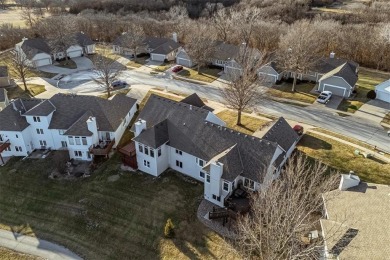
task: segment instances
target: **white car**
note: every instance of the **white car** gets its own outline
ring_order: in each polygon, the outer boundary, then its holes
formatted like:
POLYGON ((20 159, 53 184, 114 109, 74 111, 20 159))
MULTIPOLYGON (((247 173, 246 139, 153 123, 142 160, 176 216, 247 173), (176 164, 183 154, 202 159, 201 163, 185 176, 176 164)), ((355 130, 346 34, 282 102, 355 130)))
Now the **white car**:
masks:
POLYGON ((330 91, 324 91, 318 96, 317 101, 317 102, 325 104, 326 103, 329 101, 332 95, 332 92, 330 91))

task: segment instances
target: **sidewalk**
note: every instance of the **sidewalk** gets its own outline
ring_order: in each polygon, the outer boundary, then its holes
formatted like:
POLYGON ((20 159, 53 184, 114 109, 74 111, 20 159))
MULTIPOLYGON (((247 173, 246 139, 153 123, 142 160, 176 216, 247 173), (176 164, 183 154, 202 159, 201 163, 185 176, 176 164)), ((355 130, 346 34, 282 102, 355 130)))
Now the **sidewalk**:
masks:
POLYGON ((45 258, 46 259, 52 259, 59 260, 57 259, 70 260, 81 260, 81 258, 72 252, 68 249, 62 246, 43 240, 33 237, 26 236, 4 230, 0 230, 0 246, 16 251, 45 258))

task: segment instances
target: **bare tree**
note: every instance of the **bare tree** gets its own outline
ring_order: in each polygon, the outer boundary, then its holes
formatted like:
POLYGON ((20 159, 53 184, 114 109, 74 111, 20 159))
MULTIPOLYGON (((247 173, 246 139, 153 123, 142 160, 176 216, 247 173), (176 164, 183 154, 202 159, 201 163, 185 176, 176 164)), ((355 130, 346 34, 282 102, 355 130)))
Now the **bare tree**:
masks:
POLYGON ((0 0, 0 8, 5 10, 6 8, 6 6, 7 0, 0 0))
POLYGON ((286 70, 291 73, 292 73, 293 79, 292 91, 295 91, 298 74, 306 74, 314 66, 319 54, 321 44, 320 40, 317 36, 315 28, 313 28, 308 20, 303 20, 297 22, 290 26, 290 27, 286 34, 281 36, 279 44, 278 59, 278 63, 286 70))
POLYGON ((30 66, 29 61, 26 55, 20 51, 15 50, 12 54, 13 54, 12 61, 10 65, 9 63, 11 71, 18 76, 17 77, 22 81, 24 88, 25 92, 28 92, 28 90, 26 82, 27 75, 30 69, 29 64, 30 66))
POLYGON ((244 258, 250 259, 254 258, 279 260, 286 259, 319 259, 320 254, 323 249, 323 242, 321 239, 307 243, 304 238, 310 231, 317 229, 322 215, 324 201, 322 194, 337 188, 339 178, 338 174, 328 174, 326 166, 317 162, 314 165, 302 156, 289 159, 291 160, 281 175, 279 179, 266 183, 266 187, 255 193, 251 194, 251 210, 249 214, 241 217, 238 222, 238 238, 235 245, 244 258))
POLYGON ((95 82, 107 91, 107 97, 109 98, 111 95, 111 87, 113 82, 117 80, 124 67, 119 63, 115 60, 109 58, 110 51, 108 46, 104 46, 100 52, 94 56, 92 60, 94 68, 95 77, 93 78, 95 82))
POLYGON ((21 19, 25 21, 25 24, 31 28, 34 26, 37 20, 36 18, 36 14, 33 8, 29 7, 25 7, 21 12, 21 19))
POLYGON ((133 53, 134 57, 134 61, 136 61, 138 52, 142 47, 146 47, 145 44, 145 35, 143 29, 140 25, 135 24, 131 24, 128 28, 128 32, 123 35, 122 42, 122 47, 125 47, 131 49, 133 53))
POLYGON ((227 105, 236 110, 237 110, 237 125, 241 125, 241 115, 244 110, 251 107, 261 99, 266 98, 266 89, 260 86, 262 79, 258 74, 258 69, 265 64, 265 56, 256 50, 245 47, 242 47, 239 56, 233 66, 236 66, 236 69, 230 69, 227 73, 227 77, 229 82, 225 87, 221 88, 222 95, 226 101, 227 105))
POLYGON ((201 67, 207 65, 210 61, 211 56, 215 50, 215 40, 213 40, 213 35, 207 30, 207 26, 198 24, 198 25, 187 38, 187 43, 185 47, 186 52, 192 60, 197 66, 197 69, 198 75, 201 67))

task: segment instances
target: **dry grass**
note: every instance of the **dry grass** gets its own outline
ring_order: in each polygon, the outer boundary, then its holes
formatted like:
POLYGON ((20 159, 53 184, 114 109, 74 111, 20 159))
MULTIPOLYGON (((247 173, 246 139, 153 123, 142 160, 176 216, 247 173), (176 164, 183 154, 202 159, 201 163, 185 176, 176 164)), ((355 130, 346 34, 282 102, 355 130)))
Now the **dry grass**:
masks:
POLYGON ((34 256, 21 253, 11 250, 7 248, 0 247, 0 260, 38 260, 42 259, 42 258, 34 256))
POLYGON ((341 173, 347 173, 351 170, 353 171, 364 181, 383 184, 390 184, 390 165, 375 159, 369 159, 365 158, 361 155, 355 155, 354 152, 356 148, 346 145, 334 140, 312 133, 307 133, 301 140, 297 148, 309 156, 319 160, 328 165, 341 171, 341 173))
POLYGON ((229 110, 224 110, 217 114, 217 116, 225 122, 227 126, 228 127, 245 134, 251 135, 258 129, 263 125, 269 122, 270 121, 263 120, 246 114, 242 114, 242 118, 241 119, 242 125, 240 125, 240 126, 236 124, 237 120, 237 112, 229 110))
POLYGON ((6 229, 15 226, 29 226, 36 236, 63 245, 86 259, 235 259, 234 255, 226 250, 227 246, 225 241, 198 222, 196 215, 199 199, 203 197, 203 183, 189 183, 181 174, 173 172, 164 173, 157 179, 147 174, 137 173, 121 172, 119 155, 115 155, 99 167, 90 178, 77 180, 72 182, 49 180, 48 175, 54 167, 51 156, 38 161, 29 159, 23 160, 13 159, 0 169, 0 227, 6 229), (168 240, 163 237, 164 223, 171 217, 176 227, 174 239, 168 240), (107 177, 120 173, 120 179, 114 182, 109 182, 107 177))
POLYGON ((162 64, 164 65, 157 66, 153 68, 153 71, 156 72, 164 72, 173 66, 171 65, 173 64, 162 64))
POLYGON ((139 68, 146 64, 147 63, 147 59, 149 59, 149 57, 147 56, 143 57, 137 57, 136 61, 132 60, 127 63, 126 66, 128 67, 135 68, 139 68))
POLYGON ((386 115, 381 122, 382 123, 384 123, 390 125, 390 113, 387 113, 386 115))
POLYGON ((7 88, 8 94, 9 99, 22 98, 30 98, 37 95, 42 93, 46 91, 45 87, 44 85, 32 84, 27 84, 28 92, 26 92, 25 93, 23 84, 21 84, 11 88, 7 88))
POLYGON ((272 97, 282 98, 290 100, 294 100, 311 104, 316 100, 317 96, 309 92, 314 88, 315 84, 313 83, 301 83, 296 85, 296 91, 294 92, 291 91, 292 87, 292 83, 284 82, 282 84, 273 86, 273 87, 268 90, 268 94, 272 97))
MULTIPOLYGON (((130 90, 131 89, 126 88, 128 89, 124 89, 112 90, 110 94, 111 94, 111 98, 114 94, 123 94, 127 95, 130 90)), ((108 94, 106 93, 98 96, 105 99, 109 98, 108 97, 108 94)))
POLYGON ((178 73, 178 75, 189 79, 201 81, 205 82, 210 83, 218 79, 219 77, 218 73, 222 72, 221 71, 220 69, 210 68, 201 68, 198 74, 197 69, 184 68, 183 70, 178 73))
POLYGON ((183 99, 185 97, 173 95, 167 94, 162 93, 157 91, 151 90, 148 91, 148 92, 140 103, 139 107, 140 111, 145 105, 151 94, 153 94, 167 98, 175 101, 179 101, 183 99))

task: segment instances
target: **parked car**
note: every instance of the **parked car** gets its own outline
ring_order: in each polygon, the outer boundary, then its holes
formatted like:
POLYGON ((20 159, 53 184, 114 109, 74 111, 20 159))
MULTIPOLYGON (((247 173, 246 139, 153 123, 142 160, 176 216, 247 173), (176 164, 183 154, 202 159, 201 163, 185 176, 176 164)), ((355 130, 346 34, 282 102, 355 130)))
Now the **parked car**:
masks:
POLYGON ((176 73, 182 70, 183 70, 183 66, 178 65, 178 66, 173 67, 172 72, 175 72, 176 73))
POLYGON ((330 91, 324 91, 318 96, 317 101, 318 102, 324 104, 328 102, 330 99, 332 95, 332 92, 330 91))
POLYGON ((111 86, 112 88, 123 87, 127 87, 128 85, 129 84, 125 81, 118 80, 113 82, 112 82, 111 86))
POLYGON ((303 134, 304 130, 303 126, 299 125, 295 125, 293 128, 294 131, 300 136, 303 134))

